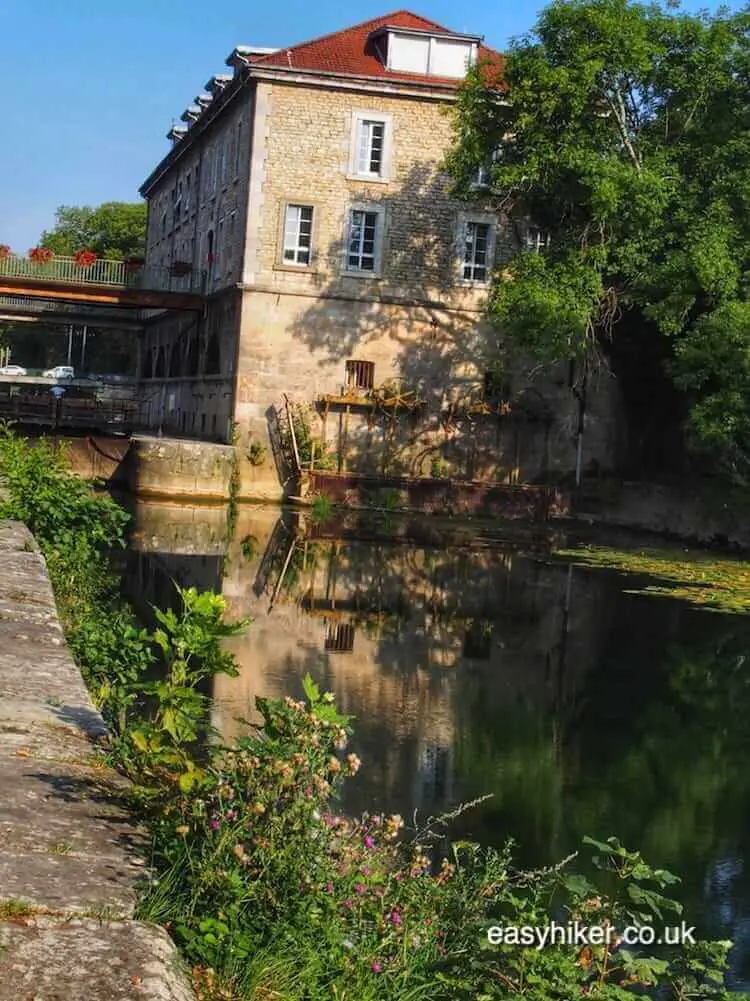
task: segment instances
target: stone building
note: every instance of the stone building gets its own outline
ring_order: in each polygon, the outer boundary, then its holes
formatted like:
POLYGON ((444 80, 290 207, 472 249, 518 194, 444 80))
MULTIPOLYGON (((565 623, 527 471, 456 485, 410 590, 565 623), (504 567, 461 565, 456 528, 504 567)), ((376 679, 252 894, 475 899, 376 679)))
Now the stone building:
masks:
MULTIPOLYGON (((503 59, 476 36, 456 33, 407 11, 399 11, 312 41, 277 50, 237 47, 227 61, 233 72, 213 77, 170 135, 174 145, 141 189, 149 204, 147 255, 150 264, 205 273, 207 305, 202 317, 154 317, 145 334, 141 356, 142 391, 152 426, 239 444, 244 494, 279 498, 288 479, 277 436, 286 395, 296 416, 302 463, 321 462, 337 472, 533 481, 571 470, 575 464, 578 403, 563 371, 529 382, 523 366, 507 360, 500 377, 494 365, 503 347, 482 317, 491 270, 524 244, 539 250, 545 237, 532 228, 518 231, 493 211, 478 173, 475 203, 456 201, 441 163, 453 137, 451 111, 466 68, 478 61, 498 73, 503 59)), ((584 462, 604 465, 613 452, 613 398, 603 374, 600 387, 590 387, 584 462)))

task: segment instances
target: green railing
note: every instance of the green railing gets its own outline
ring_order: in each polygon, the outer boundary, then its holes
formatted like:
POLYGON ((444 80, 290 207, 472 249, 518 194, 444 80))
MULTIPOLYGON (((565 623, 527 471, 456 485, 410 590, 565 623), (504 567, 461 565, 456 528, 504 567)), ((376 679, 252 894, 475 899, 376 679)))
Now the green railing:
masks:
POLYGON ((203 293, 205 289, 205 272, 165 267, 154 267, 135 262, 111 260, 98 258, 88 264, 83 264, 72 257, 54 256, 48 260, 35 260, 30 257, 11 254, 0 259, 0 277, 21 278, 31 278, 36 280, 74 284, 140 288, 146 290, 203 293))

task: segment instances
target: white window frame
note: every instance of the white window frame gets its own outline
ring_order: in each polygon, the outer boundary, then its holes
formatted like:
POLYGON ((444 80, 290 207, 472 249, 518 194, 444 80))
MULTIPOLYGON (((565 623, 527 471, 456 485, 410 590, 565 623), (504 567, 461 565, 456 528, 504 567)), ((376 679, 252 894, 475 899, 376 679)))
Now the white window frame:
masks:
POLYGON ((487 213, 460 213, 457 231, 457 265, 460 284, 470 287, 485 287, 489 285, 494 267, 495 250, 497 230, 497 220, 494 215, 487 213), (470 225, 480 225, 488 227, 485 272, 485 278, 465 277, 465 255, 468 229, 470 225))
POLYGON ((462 79, 478 59, 478 45, 475 40, 442 35, 430 35, 426 33, 404 33, 396 30, 388 31, 387 43, 387 69, 402 73, 414 73, 418 75, 438 76, 435 68, 436 58, 436 47, 441 42, 458 43, 467 48, 467 61, 465 70, 461 77, 450 76, 446 79, 462 79), (409 70, 395 67, 392 57, 393 49, 392 40, 397 37, 401 39, 416 38, 428 42, 426 64, 423 68, 409 70))
POLYGON ((498 146, 492 152, 489 159, 485 161, 477 167, 475 175, 470 186, 474 189, 482 189, 490 186, 492 179, 492 167, 501 162, 502 156, 502 147, 498 146))
POLYGON ((301 201, 290 201, 283 204, 281 230, 280 264, 285 267, 300 269, 308 269, 313 265, 314 247, 314 238, 316 218, 315 206, 309 202, 301 201), (309 243, 306 249, 299 244, 301 217, 301 210, 297 220, 294 245, 287 244, 287 220, 291 209, 304 210, 310 210, 310 222, 309 243), (300 251, 307 249, 307 261, 302 261, 298 259, 300 251), (287 258, 287 250, 293 251, 293 258, 287 258))
POLYGON ((537 226, 530 224, 525 224, 523 231, 523 249, 532 253, 539 253, 549 248, 551 240, 550 233, 537 226))
POLYGON ((391 114, 372 111, 352 111, 351 125, 348 179, 364 180, 376 183, 388 183, 392 176, 392 131, 393 123, 391 114), (383 142, 381 162, 381 168, 379 172, 361 171, 358 166, 361 132, 364 124, 371 122, 383 125, 383 142))
POLYGON ((363 278, 378 278, 382 276, 383 249, 385 230, 385 210, 382 205, 370 203, 353 203, 348 206, 345 222, 344 242, 342 268, 342 273, 348 276, 363 278), (367 269, 352 267, 349 262, 350 244, 353 216, 356 211, 376 215, 373 254, 373 269, 367 269))

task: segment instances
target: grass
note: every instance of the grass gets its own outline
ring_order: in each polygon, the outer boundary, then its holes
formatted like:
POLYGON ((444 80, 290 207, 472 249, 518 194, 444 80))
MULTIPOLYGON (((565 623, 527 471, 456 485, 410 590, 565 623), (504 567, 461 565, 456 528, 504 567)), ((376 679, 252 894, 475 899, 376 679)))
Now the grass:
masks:
POLYGON ((50 853, 63 856, 71 854, 74 850, 74 846, 71 842, 65 841, 60 841, 51 846, 49 850, 50 853))
POLYGON ((622 574, 635 575, 651 579, 625 588, 626 593, 666 597, 683 600, 699 608, 726 613, 745 614, 750 613, 750 563, 740 560, 718 558, 709 553, 689 550, 647 549, 631 552, 599 546, 582 546, 569 549, 559 549, 553 552, 554 557, 581 567, 613 570, 622 574))
POLYGON ((0 921, 7 921, 31 915, 38 912, 39 909, 28 903, 18 898, 11 898, 6 901, 0 901, 0 921))
POLYGON ((329 497, 323 494, 318 494, 314 500, 311 509, 311 517, 313 522, 317 524, 324 524, 332 518, 334 504, 329 497))

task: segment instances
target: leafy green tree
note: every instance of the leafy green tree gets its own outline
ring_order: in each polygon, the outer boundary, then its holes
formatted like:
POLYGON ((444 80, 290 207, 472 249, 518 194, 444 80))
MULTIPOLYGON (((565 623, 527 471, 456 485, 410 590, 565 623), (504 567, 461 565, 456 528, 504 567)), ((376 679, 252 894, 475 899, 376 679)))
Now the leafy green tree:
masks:
POLYGON ((121 259, 143 255, 145 248, 147 209, 145 203, 106 202, 97 207, 60 206, 56 212, 56 220, 54 228, 43 233, 40 239, 40 246, 51 249, 56 254, 69 256, 81 250, 91 250, 99 256, 111 259, 121 259))
POLYGON ((541 240, 541 252, 520 250, 496 278, 489 301, 489 316, 521 348, 537 361, 576 360, 584 373, 594 356, 636 325, 670 341, 669 373, 675 385, 689 395, 689 434, 696 445, 716 451, 729 469, 745 474, 750 467, 750 300, 747 277, 750 258, 750 108, 747 101, 750 56, 748 12, 687 15, 668 6, 644 5, 618 0, 557 0, 543 11, 532 33, 511 45, 500 86, 480 66, 460 94, 456 122, 457 143, 448 160, 460 191, 478 197, 470 186, 479 166, 490 166, 487 196, 519 229, 532 225, 550 238, 541 240))

